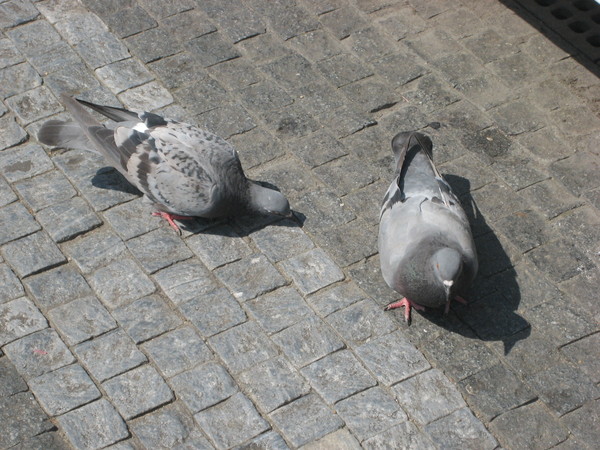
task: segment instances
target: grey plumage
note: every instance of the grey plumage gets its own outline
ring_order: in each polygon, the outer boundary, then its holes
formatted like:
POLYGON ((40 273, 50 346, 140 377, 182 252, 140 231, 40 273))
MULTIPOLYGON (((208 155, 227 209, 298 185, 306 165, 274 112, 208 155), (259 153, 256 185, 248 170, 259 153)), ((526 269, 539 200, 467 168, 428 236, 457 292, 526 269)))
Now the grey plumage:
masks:
POLYGON ((246 178, 237 153, 231 145, 218 136, 207 131, 148 112, 135 113, 124 109, 98 105, 62 95, 61 99, 73 118, 75 122, 47 121, 38 132, 38 140, 46 145, 73 148, 82 148, 98 152, 131 183, 137 187, 163 213, 207 218, 240 215, 248 213, 269 213, 290 216, 289 203, 280 192, 262 186, 246 178), (117 122, 109 127, 102 125, 83 106, 90 108, 117 122))
POLYGON ((410 316, 410 307, 434 307, 449 306, 450 300, 461 296, 474 279, 478 266, 475 248, 467 217, 457 198, 434 165, 431 154, 432 150, 431 140, 423 134, 412 132, 403 132, 395 136, 392 143, 396 164, 395 176, 384 198, 381 210, 378 242, 382 275, 388 285, 406 298, 389 306, 388 309, 405 306, 405 316, 408 322, 410 316))

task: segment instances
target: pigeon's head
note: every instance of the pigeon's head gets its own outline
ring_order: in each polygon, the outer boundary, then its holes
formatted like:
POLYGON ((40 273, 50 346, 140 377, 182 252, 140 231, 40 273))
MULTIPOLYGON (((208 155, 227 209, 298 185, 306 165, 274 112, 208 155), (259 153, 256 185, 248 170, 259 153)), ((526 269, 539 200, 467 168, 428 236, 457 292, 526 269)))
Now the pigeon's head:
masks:
POLYGON ((289 203, 285 196, 277 190, 265 187, 255 182, 251 182, 250 189, 250 204, 253 211, 263 214, 272 214, 287 217, 292 217, 292 214, 289 203))
POLYGON ((457 286, 456 285, 457 282, 462 273, 463 265, 461 255, 457 250, 450 248, 443 248, 434 253, 432 260, 434 273, 439 282, 443 285, 446 295, 447 302, 452 298, 451 294, 457 286))

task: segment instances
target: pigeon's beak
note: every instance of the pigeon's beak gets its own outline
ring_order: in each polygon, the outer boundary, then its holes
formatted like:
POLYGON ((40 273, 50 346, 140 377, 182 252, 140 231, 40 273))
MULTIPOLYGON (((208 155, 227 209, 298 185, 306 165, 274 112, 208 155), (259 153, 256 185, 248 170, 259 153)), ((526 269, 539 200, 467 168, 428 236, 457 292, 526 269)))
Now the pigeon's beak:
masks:
POLYGON ((451 289, 454 283, 453 280, 444 280, 443 283, 446 297, 445 314, 448 314, 451 300, 451 289))

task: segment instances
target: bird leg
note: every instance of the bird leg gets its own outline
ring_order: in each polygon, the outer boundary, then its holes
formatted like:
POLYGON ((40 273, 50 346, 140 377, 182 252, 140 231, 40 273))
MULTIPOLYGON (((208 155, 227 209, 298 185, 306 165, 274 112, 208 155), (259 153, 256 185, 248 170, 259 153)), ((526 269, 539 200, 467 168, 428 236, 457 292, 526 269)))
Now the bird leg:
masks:
MULTIPOLYGON (((468 304, 467 300, 459 296, 455 296, 454 299, 456 301, 460 303, 465 305, 468 304)), ((449 300, 446 304, 444 313, 447 314, 448 314, 450 306, 450 302, 449 300)))
POLYGON ((406 322, 410 324, 411 320, 410 319, 410 314, 411 306, 417 310, 424 311, 425 307, 414 303, 405 297, 399 301, 390 304, 384 308, 384 311, 388 311, 396 308, 405 307, 404 316, 406 322))
POLYGON ((193 217, 177 215, 172 214, 167 212, 158 211, 152 213, 152 216, 158 216, 163 218, 167 220, 170 226, 179 234, 181 234, 181 231, 178 225, 173 220, 192 220, 193 217))

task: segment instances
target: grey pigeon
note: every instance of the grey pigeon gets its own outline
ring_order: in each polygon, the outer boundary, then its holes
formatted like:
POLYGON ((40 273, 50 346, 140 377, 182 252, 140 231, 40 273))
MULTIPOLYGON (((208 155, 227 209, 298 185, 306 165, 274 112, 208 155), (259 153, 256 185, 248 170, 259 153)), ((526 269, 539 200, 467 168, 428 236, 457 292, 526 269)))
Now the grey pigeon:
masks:
POLYGON ((50 120, 43 125, 38 134, 38 140, 46 145, 90 150, 98 152, 132 184, 140 190, 159 210, 155 214, 166 218, 172 227, 180 231, 172 219, 184 219, 192 216, 208 218, 243 215, 249 213, 273 214, 291 217, 289 202, 280 192, 263 186, 245 177, 237 152, 231 145, 216 135, 188 124, 165 118, 149 112, 134 113, 125 109, 99 105, 62 95, 61 99, 75 121, 50 120), (93 117, 82 105, 88 107, 117 122, 110 127, 104 126, 93 117))
POLYGON ((468 220, 456 196, 434 165, 432 158, 432 141, 426 136, 416 132, 403 132, 396 135, 392 141, 396 167, 395 177, 383 200, 380 217, 379 238, 378 242, 382 274, 387 284, 405 298, 387 306, 386 310, 405 306, 405 320, 410 323, 410 307, 421 310, 425 307, 444 307, 447 314, 452 298, 465 303, 461 296, 474 279, 478 268, 476 252, 468 220))

